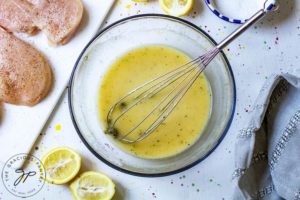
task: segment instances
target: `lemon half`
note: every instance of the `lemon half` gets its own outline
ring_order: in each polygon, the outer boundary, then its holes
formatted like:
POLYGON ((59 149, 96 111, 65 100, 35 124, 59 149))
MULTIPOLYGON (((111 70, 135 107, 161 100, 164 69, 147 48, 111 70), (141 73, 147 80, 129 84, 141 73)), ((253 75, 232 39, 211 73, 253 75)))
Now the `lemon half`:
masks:
POLYGON ((63 184, 68 182, 76 176, 80 169, 81 163, 81 159, 80 155, 73 150, 67 147, 59 147, 50 151, 45 155, 41 159, 44 165, 44 166, 46 173, 46 181, 53 184, 63 184))
POLYGON ((194 3, 194 0, 159 0, 160 6, 167 14, 175 16, 182 16, 188 14, 192 8, 194 3))
POLYGON ((78 200, 109 200, 114 196, 115 190, 115 185, 110 178, 103 174, 98 172, 93 171, 89 171, 80 175, 76 180, 71 183, 70 188, 75 199, 78 200))

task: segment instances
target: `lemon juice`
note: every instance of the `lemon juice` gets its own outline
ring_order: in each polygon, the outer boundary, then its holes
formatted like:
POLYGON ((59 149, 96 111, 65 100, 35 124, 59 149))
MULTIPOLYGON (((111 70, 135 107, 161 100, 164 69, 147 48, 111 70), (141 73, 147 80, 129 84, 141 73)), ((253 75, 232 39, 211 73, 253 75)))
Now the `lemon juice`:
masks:
MULTIPOLYGON (((139 157, 151 159, 163 158, 175 155, 183 151, 195 143, 200 136, 210 116, 211 104, 211 96, 209 84, 204 74, 202 73, 175 109, 162 125, 155 130, 152 134, 142 141, 131 144, 127 144, 114 140, 119 147, 124 151, 139 157)), ((112 65, 103 78, 99 91, 98 105, 100 121, 106 129, 107 127, 107 122, 106 120, 107 114, 112 105, 131 90, 148 81, 177 67, 191 60, 189 56, 175 49, 166 46, 152 45, 138 48, 128 52, 116 60, 112 65)), ((125 133, 144 118, 144 114, 141 109, 137 109, 129 116, 119 122, 117 128, 120 133, 125 133)), ((147 112, 154 108, 158 102, 154 99, 153 101, 143 105, 143 110, 147 112)), ((146 130, 149 125, 141 125, 140 129, 146 130)), ((163 99, 158 97, 156 99, 163 99)))

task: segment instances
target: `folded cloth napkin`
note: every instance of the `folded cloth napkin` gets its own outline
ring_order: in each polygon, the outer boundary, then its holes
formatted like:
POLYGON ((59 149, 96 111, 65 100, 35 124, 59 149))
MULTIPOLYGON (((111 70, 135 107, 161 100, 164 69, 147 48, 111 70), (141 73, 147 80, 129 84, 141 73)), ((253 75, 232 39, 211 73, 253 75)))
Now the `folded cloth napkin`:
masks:
POLYGON ((233 174, 233 180, 235 184, 234 199, 266 199, 275 200, 279 199, 300 200, 300 69, 291 73, 276 75, 272 75, 266 82, 262 88, 256 101, 250 112, 247 114, 245 128, 238 133, 235 151, 235 170, 233 174))

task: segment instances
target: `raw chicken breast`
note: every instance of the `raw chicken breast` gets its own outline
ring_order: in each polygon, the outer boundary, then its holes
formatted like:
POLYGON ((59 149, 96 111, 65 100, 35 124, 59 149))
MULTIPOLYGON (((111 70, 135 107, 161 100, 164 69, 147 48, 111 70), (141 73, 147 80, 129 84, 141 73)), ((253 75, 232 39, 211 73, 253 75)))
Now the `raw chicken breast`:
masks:
POLYGON ((3 3, 7 0, 0 0, 1 4, 0 5, 0 10, 5 10, 4 14, 0 14, 0 25, 12 32, 25 32, 30 33, 32 27, 34 31, 36 27, 37 28, 43 31, 47 36, 50 42, 54 44, 64 44, 69 41, 76 31, 82 19, 83 13, 83 6, 81 0, 8 0, 10 3, 3 3))
POLYGON ((25 32, 31 35, 37 32, 37 28, 34 24, 30 15, 26 12, 19 6, 15 0, 0 0, 0 26, 1 26, 12 32, 25 32))
POLYGON ((69 41, 76 31, 82 19, 83 13, 83 6, 81 1, 79 0, 30 0, 31 2, 35 2, 33 9, 33 18, 35 25, 44 32, 47 36, 50 42, 56 44, 64 44, 69 41))
POLYGON ((52 74, 51 69, 48 63, 41 53, 40 53, 30 45, 22 41, 0 27, 0 101, 12 104, 32 106, 38 103, 48 94, 52 84, 52 74))

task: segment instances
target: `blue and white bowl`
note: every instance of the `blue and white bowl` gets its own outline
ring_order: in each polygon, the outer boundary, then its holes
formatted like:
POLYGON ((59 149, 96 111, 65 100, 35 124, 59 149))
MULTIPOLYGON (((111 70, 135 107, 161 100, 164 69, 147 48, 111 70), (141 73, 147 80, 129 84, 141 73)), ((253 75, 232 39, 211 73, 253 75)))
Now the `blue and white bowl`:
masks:
MULTIPOLYGON (((246 22, 249 19, 242 19, 234 18, 226 16, 220 11, 216 8, 214 4, 214 0, 205 0, 205 2, 208 7, 216 16, 225 21, 238 24, 242 24, 246 22)), ((276 0, 266 0, 265 4, 264 5, 264 10, 267 12, 271 11, 275 6, 276 4, 276 0)), ((234 13, 233 14, 234 16, 234 13)))

